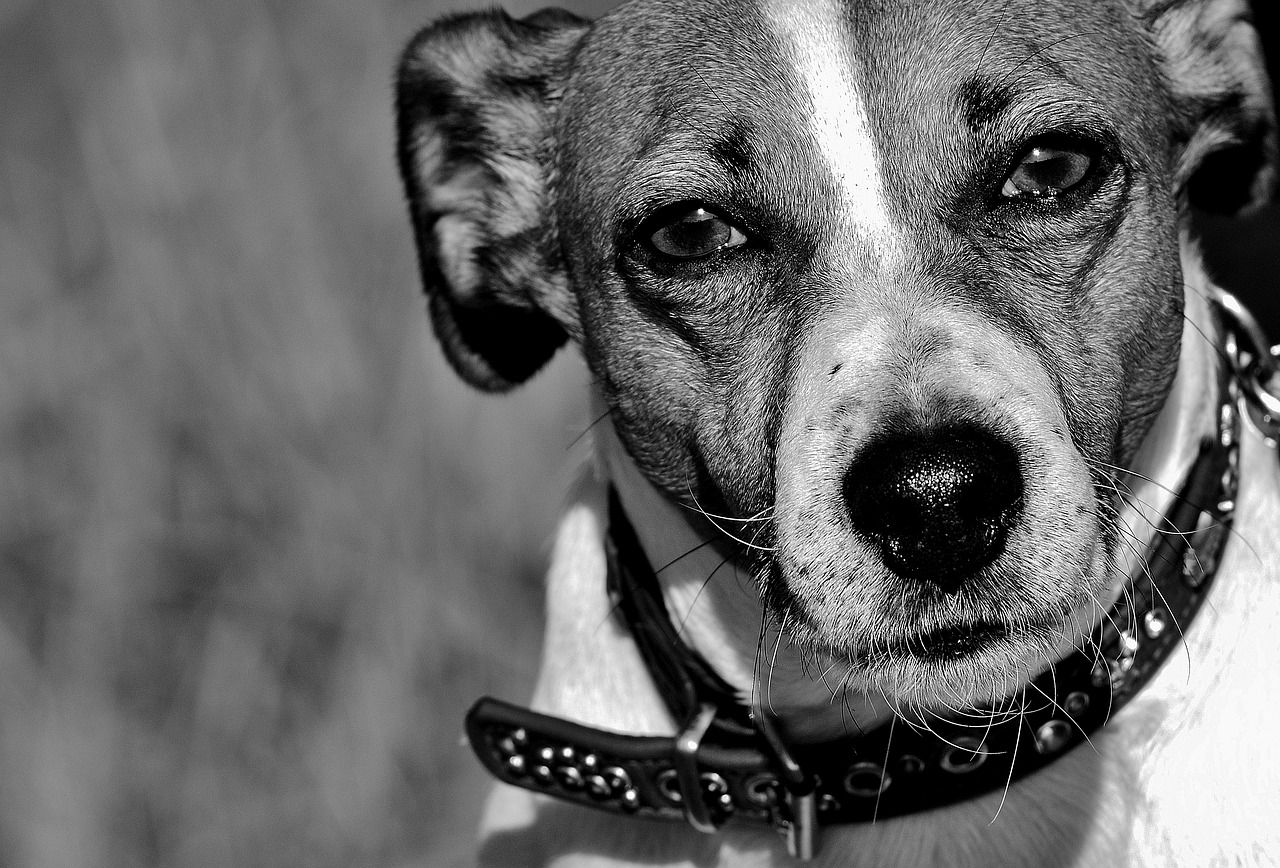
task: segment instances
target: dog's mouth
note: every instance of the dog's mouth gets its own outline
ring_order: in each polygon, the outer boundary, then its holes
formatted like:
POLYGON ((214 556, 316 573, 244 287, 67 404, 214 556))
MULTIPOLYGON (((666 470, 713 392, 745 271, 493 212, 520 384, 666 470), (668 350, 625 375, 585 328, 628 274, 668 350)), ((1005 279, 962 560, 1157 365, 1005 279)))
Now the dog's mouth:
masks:
POLYGON ((975 619, 918 628, 864 644, 854 650, 847 647, 843 653, 830 647, 825 650, 830 659, 840 660, 854 672, 877 683, 887 678, 901 688, 903 677, 920 686, 948 684, 955 688, 968 679, 974 679, 973 689, 979 689, 994 677, 998 680, 1009 678, 1045 662, 1071 638, 1049 625, 1049 620, 1033 624, 1014 623, 993 619, 975 619))
POLYGON ((972 622, 946 625, 908 634, 902 637, 871 643, 852 655, 853 659, 872 668, 884 663, 944 663, 974 657, 1000 644, 1006 644, 1012 639, 1012 631, 1008 625, 993 621, 972 622))
POLYGON ((1010 632, 1007 626, 992 622, 981 622, 972 624, 945 626, 890 643, 886 649, 889 654, 896 657, 912 656, 927 661, 939 661, 968 657, 980 652, 997 642, 1009 638, 1010 632))
POLYGON ((843 653, 831 646, 821 655, 833 665, 843 665, 850 685, 860 690, 887 691, 906 707, 930 708, 961 703, 974 705, 994 701, 1008 694, 1073 643, 1071 638, 1045 621, 1033 624, 982 618, 922 626, 867 643, 852 651, 847 645, 843 653))

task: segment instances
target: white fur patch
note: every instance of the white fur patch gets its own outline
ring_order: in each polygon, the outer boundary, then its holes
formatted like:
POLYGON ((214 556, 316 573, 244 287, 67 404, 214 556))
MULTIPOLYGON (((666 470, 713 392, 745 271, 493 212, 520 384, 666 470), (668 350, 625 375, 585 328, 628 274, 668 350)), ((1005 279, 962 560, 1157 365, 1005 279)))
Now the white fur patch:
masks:
POLYGON ((811 131, 841 189, 849 221, 873 239, 884 239, 893 234, 884 198, 876 150, 864 104, 855 84, 854 60, 845 44, 845 29, 839 18, 839 9, 832 0, 771 0, 765 6, 765 14, 796 64, 796 72, 812 99, 813 109, 808 119, 811 131))

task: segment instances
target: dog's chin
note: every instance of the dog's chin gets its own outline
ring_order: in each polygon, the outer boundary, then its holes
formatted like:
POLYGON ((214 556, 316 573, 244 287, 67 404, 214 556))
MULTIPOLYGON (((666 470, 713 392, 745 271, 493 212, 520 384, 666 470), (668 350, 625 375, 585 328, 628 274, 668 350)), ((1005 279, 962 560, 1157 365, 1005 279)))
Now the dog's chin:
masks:
POLYGON ((950 624, 900 636, 882 637, 860 646, 823 649, 820 656, 844 669, 844 682, 850 689, 883 697, 901 712, 933 712, 993 706, 1018 693, 1027 683, 1082 641, 1075 629, 1064 629, 1062 618, 1034 625, 1016 625, 996 620, 950 624))
MULTIPOLYGON (((939 711, 991 707, 1013 697, 1050 666, 1077 650, 1088 650, 1092 631, 1119 590, 1116 584, 1115 540, 1103 535, 1078 557, 1079 571, 1053 576, 1009 570, 983 574, 975 591, 950 597, 911 595, 909 587, 902 587, 903 606, 892 616, 871 617, 853 593, 811 602, 800 596, 801 608, 808 602, 810 618, 777 620, 789 625, 788 638, 808 659, 810 673, 820 673, 825 685, 838 684, 844 690, 881 697, 898 710, 939 711)), ((865 581, 872 569, 852 570, 865 581)), ((895 579, 885 575, 886 585, 895 579)))

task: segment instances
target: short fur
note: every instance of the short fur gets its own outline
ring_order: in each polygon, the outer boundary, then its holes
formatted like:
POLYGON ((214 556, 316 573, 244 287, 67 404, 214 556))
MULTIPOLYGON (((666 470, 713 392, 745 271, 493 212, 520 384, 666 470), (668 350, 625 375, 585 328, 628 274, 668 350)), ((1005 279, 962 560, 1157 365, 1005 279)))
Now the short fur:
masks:
MULTIPOLYGON (((482 389, 507 389, 532 374, 568 336, 583 349, 609 420, 597 436, 602 467, 634 520, 659 576, 688 641, 748 700, 768 703, 793 739, 831 737, 890 715, 1001 700, 1086 637, 1192 456, 1199 432, 1213 429, 1210 287, 1185 228, 1188 201, 1243 208, 1268 195, 1276 125, 1257 40, 1242 0, 1088 0, 1051 5, 1024 0, 718 0, 630 2, 594 24, 551 12, 518 23, 496 12, 448 19, 423 31, 406 50, 399 77, 400 158, 437 334, 459 373, 482 389), (900 572, 849 515, 849 479, 882 444, 975 428, 1015 450, 1023 491, 1006 540, 954 593, 900 572), (1090 173, 1050 202, 1007 201, 999 191, 1028 148, 1048 136, 1088 143, 1090 173), (683 261, 660 252, 655 233, 697 204, 739 229, 744 243, 683 261), (898 651, 936 630, 994 619, 1008 636, 961 658, 898 651)), ((1266 731, 1280 679, 1248 665, 1276 646, 1276 456, 1250 431, 1236 541, 1224 565, 1224 587, 1186 636, 1191 679, 1172 665, 1092 743, 1002 793, 931 813, 829 832, 820 865, 973 865, 1266 864, 1280 857, 1272 818, 1280 809, 1280 775, 1266 731)), ((602 573, 602 482, 590 479, 566 515, 549 575, 547 645, 534 704, 555 713, 625 732, 673 731, 628 636, 610 623, 602 573)), ((496 864, 771 864, 785 859, 772 833, 731 826, 715 837, 593 814, 499 788, 485 820, 482 856, 496 864)))

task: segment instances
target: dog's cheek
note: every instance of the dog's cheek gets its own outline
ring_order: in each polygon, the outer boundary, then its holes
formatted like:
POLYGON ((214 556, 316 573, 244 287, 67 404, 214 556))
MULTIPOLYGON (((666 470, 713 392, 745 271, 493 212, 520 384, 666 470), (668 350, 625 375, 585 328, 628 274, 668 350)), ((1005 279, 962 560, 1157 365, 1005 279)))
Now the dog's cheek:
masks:
MULTIPOLYGON (((721 413, 702 427, 703 453, 708 456, 708 469, 720 482, 738 515, 772 517, 776 498, 778 442, 792 373, 808 318, 806 310, 784 304, 761 310, 738 324, 728 355, 720 359, 714 372, 718 384, 721 413)), ((758 523, 758 531, 772 543, 774 524, 770 521, 758 523)))
POLYGON ((1162 294, 1163 309, 1157 310, 1150 320, 1166 326, 1141 333, 1129 346, 1130 351, 1127 359, 1123 410, 1117 438, 1115 463, 1124 467, 1129 466, 1164 405, 1175 376, 1181 348, 1181 329, 1176 327, 1181 319, 1183 307, 1181 293, 1162 294))
POLYGON ((703 486, 703 477, 690 445, 695 441, 693 422, 698 403, 705 391, 704 374, 699 363, 680 341, 632 315, 609 316, 597 309, 586 317, 584 352, 607 405, 611 420, 629 454, 650 481, 680 502, 689 504, 703 486))
POLYGON ((767 384, 772 366, 755 355, 764 351, 742 335, 724 325, 695 324, 688 318, 678 320, 649 306, 634 303, 634 295, 617 279, 595 281, 594 292, 582 300, 586 333, 583 348, 622 442, 644 475, 667 495, 691 508, 723 516, 749 516, 760 512, 771 495, 767 384))
POLYGON ((804 315, 793 306, 769 304, 773 279, 795 288, 790 275, 765 274, 760 255, 749 253, 688 274, 660 274, 624 251, 619 255, 603 232, 591 249, 570 251, 570 267, 580 290, 579 307, 584 329, 583 349, 624 443, 646 477, 674 499, 692 508, 751 521, 728 529, 753 547, 772 534, 766 522, 773 500, 773 459, 788 364, 804 315))
POLYGON ((1059 226, 1052 236, 1040 235, 1039 258, 1052 266, 1039 269, 1030 285, 1019 269, 1019 260, 1000 250, 996 255, 1005 279, 992 288, 992 316, 1039 354, 1055 386, 1075 446, 1093 465, 1127 465, 1161 408, 1176 369, 1182 325, 1182 286, 1177 229, 1177 211, 1170 169, 1160 161, 1132 154, 1123 195, 1115 194, 1106 208, 1083 213, 1075 224, 1059 226))
POLYGON ((1104 348, 1111 370, 1107 386, 1119 399, 1113 435, 1096 445, 1111 448, 1111 454, 1097 457, 1111 464, 1127 467, 1162 407, 1176 372, 1181 343, 1183 310, 1183 291, 1176 226, 1176 208, 1168 187, 1154 183, 1139 185, 1119 237, 1123 239, 1100 264, 1093 279, 1100 301, 1100 315, 1085 321, 1091 330, 1086 339, 1095 347, 1104 348))

